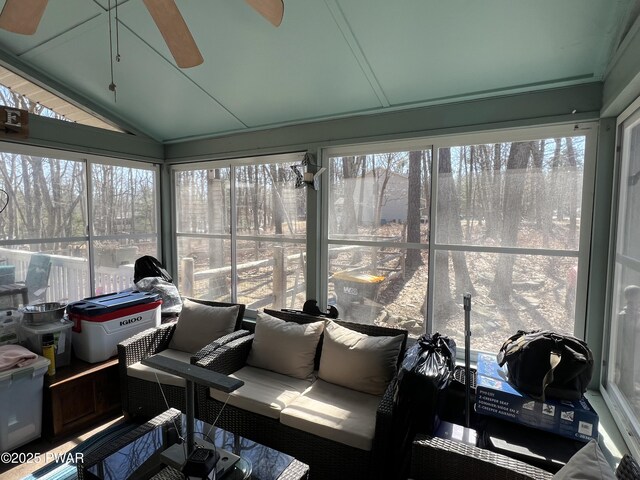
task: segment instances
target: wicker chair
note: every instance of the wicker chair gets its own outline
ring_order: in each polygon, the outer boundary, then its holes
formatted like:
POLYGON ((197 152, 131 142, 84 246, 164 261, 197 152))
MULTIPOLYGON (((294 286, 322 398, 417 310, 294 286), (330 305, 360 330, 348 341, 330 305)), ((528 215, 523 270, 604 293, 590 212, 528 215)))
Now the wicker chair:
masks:
POLYGON ((410 478, 414 480, 440 479, 445 480, 455 480, 463 478, 470 478, 477 480, 549 480, 553 477, 551 473, 525 463, 494 452, 451 440, 426 436, 417 436, 412 445, 410 478))
MULTIPOLYGON (((167 349, 176 327, 176 322, 172 322, 142 332, 118 344, 119 375, 121 398, 123 412, 131 417, 151 418, 165 411, 170 407, 185 411, 185 391, 183 387, 162 384, 162 390, 158 383, 132 377, 127 374, 127 367, 167 349)), ((195 302, 211 306, 227 307, 236 305, 240 306, 235 326, 235 331, 213 342, 191 356, 191 363, 194 363, 221 345, 250 334, 245 330, 240 330, 246 305, 190 299, 195 302)))
MULTIPOLYGON (((498 453, 450 440, 422 435, 418 435, 413 443, 411 461, 411 470, 410 479, 415 480, 427 480, 440 479, 444 480, 466 478, 481 480, 549 480, 553 478, 553 474, 541 469, 498 453)), ((615 472, 616 478, 620 480, 640 480, 640 467, 634 458, 627 454, 622 459, 615 472)))
POLYGON ((625 454, 623 457, 616 470, 616 478, 620 480, 640 480, 640 466, 636 460, 631 456, 629 454, 625 454))
MULTIPOLYGON (((392 413, 394 384, 393 380, 382 397, 377 412, 375 434, 372 450, 367 451, 330 440, 281 424, 278 419, 270 418, 222 403, 211 398, 206 390, 199 389, 197 401, 201 418, 211 423, 217 420, 216 425, 224 429, 293 456, 310 465, 310 476, 311 480, 344 478, 355 479, 389 478, 385 470, 390 462, 385 462, 391 451, 392 413)), ((196 364, 226 374, 231 374, 244 366, 252 345, 253 334, 231 342, 219 348, 196 364)), ((376 326, 337 321, 341 325, 359 332, 375 336, 391 336, 400 335, 404 337, 399 358, 400 364, 406 347, 407 331, 376 326)), ((317 321, 318 317, 307 315, 265 310, 269 314, 287 321, 306 323, 317 321)), ((322 342, 321 338, 316 357, 318 363, 322 342)))

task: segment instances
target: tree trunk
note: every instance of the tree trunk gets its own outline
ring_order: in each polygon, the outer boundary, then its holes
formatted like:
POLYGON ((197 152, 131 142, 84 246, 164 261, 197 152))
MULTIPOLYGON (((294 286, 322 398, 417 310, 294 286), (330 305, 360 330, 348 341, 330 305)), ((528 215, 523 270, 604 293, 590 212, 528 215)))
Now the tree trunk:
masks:
MULTIPOLYGON (((225 230, 223 210, 217 206, 222 204, 224 195, 222 182, 219 169, 207 170, 207 209, 208 215, 209 233, 214 234, 224 234, 225 230)), ((224 242, 222 238, 210 238, 208 247, 209 253, 209 268, 217 268, 225 265, 224 242)), ((226 278, 213 278, 209 280, 209 294, 211 298, 216 298, 224 296, 228 293, 226 278)))
POLYGON ((559 198, 557 187, 560 173, 561 161, 561 150, 562 138, 555 138, 555 148, 551 163, 551 175, 549 192, 551 196, 550 200, 552 205, 552 216, 554 207, 556 209, 557 221, 560 222, 564 219, 563 205, 559 198))
MULTIPOLYGON (((408 243, 420 243, 420 221, 421 187, 421 163, 422 151, 413 151, 409 153, 409 162, 407 204, 407 232, 406 239, 408 243)), ((409 248, 406 253, 405 263, 405 267, 408 272, 412 272, 422 265, 421 249, 409 248)))
POLYGON ((578 177, 577 160, 572 137, 568 137, 565 139, 567 146, 567 159, 569 179, 569 225, 568 248, 575 248, 576 246, 577 221, 578 189, 578 177))
POLYGON ((355 204, 355 192, 357 173, 357 161, 351 156, 342 158, 342 162, 344 189, 343 204, 341 227, 339 232, 343 234, 353 234, 357 233, 357 229, 355 204))
MULTIPOLYGON (((437 239, 439 243, 445 243, 458 242, 462 240, 462 229, 460 221, 460 214, 459 199, 452 174, 451 157, 450 148, 441 148, 438 153, 438 198, 437 209, 439 233, 437 239)), ((435 277, 436 293, 441 292, 436 297, 435 312, 442 312, 451 311, 455 304, 449 285, 449 255, 451 255, 451 262, 453 266, 455 279, 456 297, 460 297, 465 293, 475 294, 475 290, 471 281, 464 253, 456 251, 448 252, 440 252, 437 257, 435 277), (446 277, 446 285, 440 285, 446 277)))
MULTIPOLYGON (((517 245, 518 232, 521 221, 523 193, 526 177, 525 173, 533 145, 532 143, 513 143, 510 150, 505 177, 505 187, 503 213, 503 223, 501 235, 501 242, 502 246, 512 247, 517 245)), ((513 255, 507 254, 500 254, 498 261, 493 285, 490 296, 500 303, 506 303, 510 298, 513 288, 513 268, 515 259, 513 255)))

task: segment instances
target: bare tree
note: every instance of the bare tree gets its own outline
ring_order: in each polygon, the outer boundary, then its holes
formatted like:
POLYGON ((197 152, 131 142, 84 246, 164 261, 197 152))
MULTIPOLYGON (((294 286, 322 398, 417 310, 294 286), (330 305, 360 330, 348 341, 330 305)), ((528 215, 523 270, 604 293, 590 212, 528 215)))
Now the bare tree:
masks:
POLYGON ((568 235, 569 248, 575 247, 577 240, 577 224, 578 186, 578 173, 576 155, 572 137, 567 137, 565 140, 567 147, 567 161, 569 177, 569 237, 568 235))
MULTIPOLYGON (((501 234, 502 246, 516 246, 521 218, 525 179, 525 174, 534 144, 533 142, 525 143, 517 142, 511 144, 510 152, 507 163, 503 209, 503 222, 501 234)), ((509 301, 513 287, 513 268, 515 260, 514 255, 504 254, 499 256, 492 289, 490 295, 498 302, 505 303, 509 301)))
MULTIPOLYGON (((437 210, 438 220, 438 242, 447 243, 455 239, 462 240, 462 229, 460 221, 460 202, 452 173, 451 148, 441 148, 438 152, 438 206, 437 210)), ((455 308, 455 304, 449 284, 449 256, 454 270, 456 294, 459 298, 466 292, 474 294, 475 290, 471 281, 464 252, 452 251, 454 252, 439 251, 436 258, 436 270, 434 278, 436 291, 436 297, 435 313, 445 315, 455 308)))
POLYGON ((350 234, 357 233, 356 212, 354 202, 354 196, 359 162, 363 161, 363 157, 356 157, 348 156, 342 158, 342 176, 344 183, 343 190, 342 220, 340 230, 341 233, 350 234))
MULTIPOLYGON (((421 195, 421 171, 422 151, 411 151, 409 154, 409 168, 408 181, 407 204, 407 230, 406 239, 408 243, 420 243, 420 217, 421 195)), ((410 248, 406 251, 405 266, 408 272, 415 271, 422 263, 421 250, 410 248)))

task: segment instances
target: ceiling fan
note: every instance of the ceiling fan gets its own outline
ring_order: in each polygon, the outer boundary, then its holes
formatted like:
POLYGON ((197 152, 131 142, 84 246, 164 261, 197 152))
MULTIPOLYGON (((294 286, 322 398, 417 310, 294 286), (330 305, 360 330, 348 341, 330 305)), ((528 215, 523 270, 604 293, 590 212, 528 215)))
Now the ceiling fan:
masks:
MULTIPOLYGON (((180 13, 174 0, 142 0, 150 13, 177 64, 181 68, 187 68, 199 65, 203 62, 203 58, 184 19, 180 13)), ((0 14, 0 28, 16 33, 27 35, 35 34, 47 4, 49 0, 7 0, 0 14)), ((280 25, 284 12, 284 5, 283 0, 244 0, 256 11, 276 27, 280 25)))

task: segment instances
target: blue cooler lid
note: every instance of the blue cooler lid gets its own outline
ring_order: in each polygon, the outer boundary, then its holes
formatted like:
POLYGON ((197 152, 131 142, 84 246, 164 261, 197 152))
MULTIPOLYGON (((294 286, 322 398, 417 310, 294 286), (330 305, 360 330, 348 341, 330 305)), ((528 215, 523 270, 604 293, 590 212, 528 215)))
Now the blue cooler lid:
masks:
POLYGON ((86 298, 80 301, 69 303, 67 306, 67 313, 79 314, 85 316, 95 316, 107 314, 121 309, 143 304, 155 302, 161 299, 160 294, 149 292, 127 291, 124 292, 109 294, 86 298))

